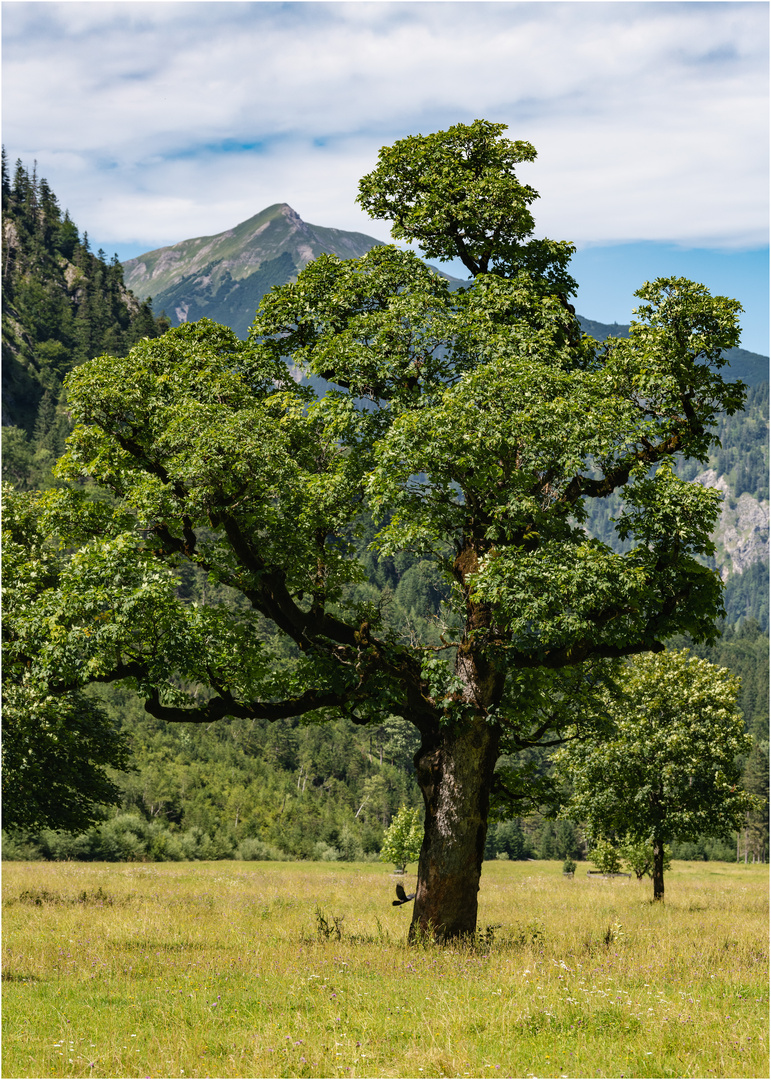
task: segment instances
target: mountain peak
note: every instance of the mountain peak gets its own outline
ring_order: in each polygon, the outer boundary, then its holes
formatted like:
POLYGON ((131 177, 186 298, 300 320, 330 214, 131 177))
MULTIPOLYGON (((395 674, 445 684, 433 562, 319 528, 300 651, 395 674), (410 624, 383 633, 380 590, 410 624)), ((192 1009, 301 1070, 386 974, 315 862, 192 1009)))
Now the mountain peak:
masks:
POLYGON ((383 242, 364 234, 318 226, 305 222, 297 211, 287 203, 276 203, 232 228, 213 236, 197 237, 146 253, 124 263, 124 277, 127 287, 143 296, 152 295, 154 311, 165 310, 174 325, 206 316, 230 326, 244 338, 261 298, 271 287, 294 279, 302 268, 322 253, 336 254, 342 258, 359 257, 383 242))
POLYGON ((288 204, 284 203, 280 205, 280 210, 287 220, 298 225, 304 225, 305 223, 298 213, 288 204))

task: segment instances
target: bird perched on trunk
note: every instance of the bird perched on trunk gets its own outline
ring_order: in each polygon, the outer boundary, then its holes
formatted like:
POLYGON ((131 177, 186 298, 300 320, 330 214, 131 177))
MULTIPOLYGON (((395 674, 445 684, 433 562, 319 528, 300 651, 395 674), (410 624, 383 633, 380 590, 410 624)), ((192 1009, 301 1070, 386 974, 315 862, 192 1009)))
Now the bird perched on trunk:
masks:
POLYGON ((407 894, 400 882, 396 886, 397 900, 392 901, 392 906, 398 906, 414 899, 416 894, 407 894))

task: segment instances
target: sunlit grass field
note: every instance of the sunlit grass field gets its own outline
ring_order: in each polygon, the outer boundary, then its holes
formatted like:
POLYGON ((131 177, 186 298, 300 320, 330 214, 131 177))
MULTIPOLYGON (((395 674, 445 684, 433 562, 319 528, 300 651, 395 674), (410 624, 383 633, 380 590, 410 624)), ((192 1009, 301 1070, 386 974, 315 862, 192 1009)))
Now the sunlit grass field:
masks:
POLYGON ((676 862, 666 879, 666 903, 654 906, 650 881, 588 881, 583 863, 572 880, 563 876, 558 862, 486 862, 480 895, 480 939, 474 947, 406 946, 411 905, 392 907, 395 880, 387 866, 371 864, 222 862, 177 864, 4 863, 3 869, 3 1077, 768 1077, 768 867, 676 862))

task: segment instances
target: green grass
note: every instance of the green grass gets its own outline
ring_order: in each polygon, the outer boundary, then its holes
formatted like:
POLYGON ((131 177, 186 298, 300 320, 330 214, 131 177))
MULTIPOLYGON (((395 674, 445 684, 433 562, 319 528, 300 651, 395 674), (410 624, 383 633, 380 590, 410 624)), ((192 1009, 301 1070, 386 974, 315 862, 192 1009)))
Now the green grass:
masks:
POLYGON ((3 1077, 433 1077, 768 1077, 768 867, 676 862, 666 880, 666 904, 651 904, 651 882, 589 882, 583 864, 571 881, 556 862, 486 862, 480 892, 480 929, 496 924, 491 945, 457 948, 404 945, 412 906, 392 907, 395 880, 386 866, 367 864, 218 862, 185 864, 4 863, 3 871, 3 1077))

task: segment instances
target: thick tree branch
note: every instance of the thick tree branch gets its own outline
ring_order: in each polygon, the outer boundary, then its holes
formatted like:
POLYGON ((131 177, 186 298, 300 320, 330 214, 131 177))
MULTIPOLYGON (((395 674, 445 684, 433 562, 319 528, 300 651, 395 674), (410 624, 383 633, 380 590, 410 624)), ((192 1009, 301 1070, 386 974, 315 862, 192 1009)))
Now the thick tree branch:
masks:
POLYGON ((674 455, 681 448, 682 438, 678 433, 656 445, 647 444, 643 449, 632 455, 600 479, 594 479, 579 475, 574 476, 565 489, 559 501, 568 505, 574 505, 581 497, 606 497, 627 483, 634 466, 641 464, 652 465, 668 456, 674 455))
POLYGON ((348 702, 346 696, 334 693, 320 693, 312 689, 295 698, 273 702, 239 702, 228 693, 214 698, 204 705, 192 708, 163 705, 160 700, 160 692, 156 690, 145 702, 145 710, 155 717, 170 722, 210 723, 228 716, 244 719, 263 719, 272 721, 294 717, 322 708, 344 708, 348 702))

